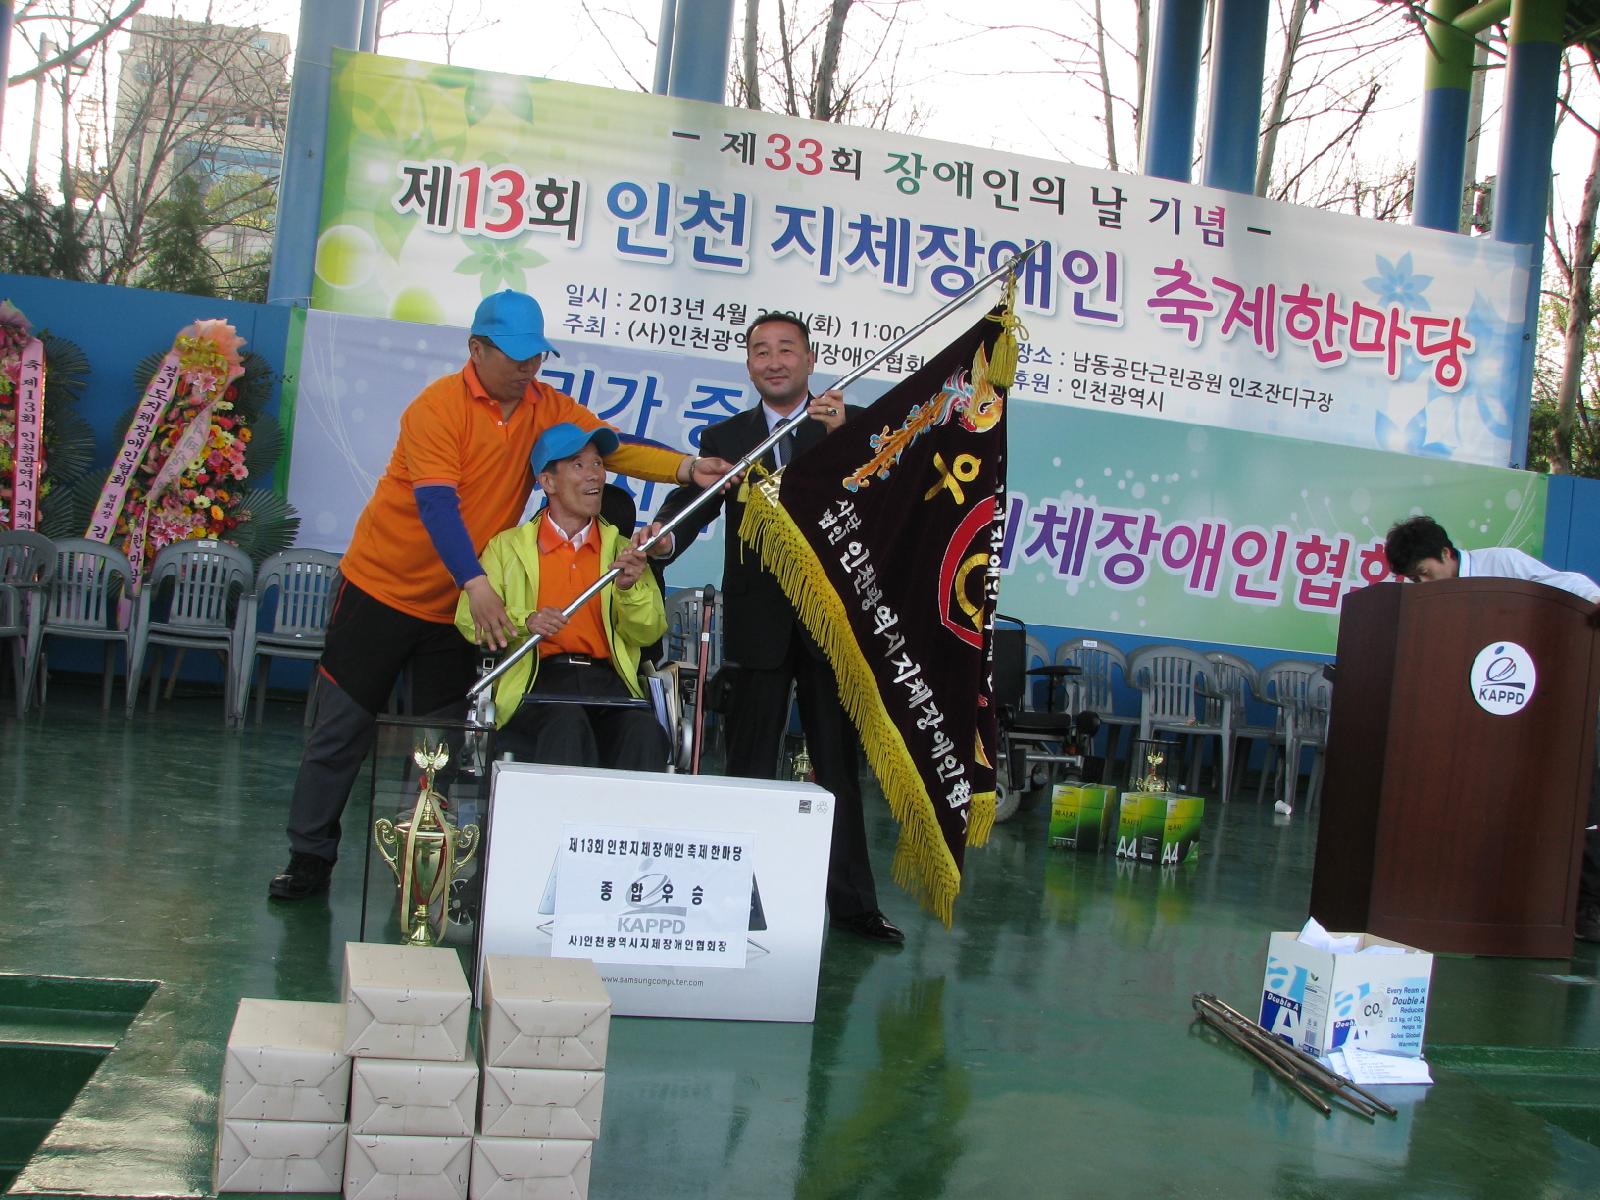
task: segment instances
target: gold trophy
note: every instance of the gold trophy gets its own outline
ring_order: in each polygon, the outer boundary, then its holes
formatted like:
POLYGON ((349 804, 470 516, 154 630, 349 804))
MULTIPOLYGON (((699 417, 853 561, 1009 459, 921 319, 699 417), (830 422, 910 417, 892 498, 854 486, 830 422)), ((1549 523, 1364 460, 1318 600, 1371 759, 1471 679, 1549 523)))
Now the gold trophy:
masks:
POLYGON ((1147 772, 1135 780, 1135 790, 1143 792, 1162 792, 1167 790, 1168 784, 1167 774, 1163 769, 1166 757, 1165 750, 1155 743, 1144 743, 1144 759, 1147 772))
POLYGON ((795 781, 803 782, 812 780, 814 768, 805 743, 803 739, 792 761, 792 776, 795 781))
POLYGON ((432 786, 436 772, 448 762, 449 750, 442 742, 433 752, 419 746, 412 759, 422 771, 418 800, 409 819, 396 822, 382 817, 374 823, 376 846, 399 882, 401 930, 407 945, 426 947, 438 945, 443 939, 451 881, 456 873, 469 862, 477 848, 481 831, 476 824, 459 828, 444 815, 441 796, 432 786))

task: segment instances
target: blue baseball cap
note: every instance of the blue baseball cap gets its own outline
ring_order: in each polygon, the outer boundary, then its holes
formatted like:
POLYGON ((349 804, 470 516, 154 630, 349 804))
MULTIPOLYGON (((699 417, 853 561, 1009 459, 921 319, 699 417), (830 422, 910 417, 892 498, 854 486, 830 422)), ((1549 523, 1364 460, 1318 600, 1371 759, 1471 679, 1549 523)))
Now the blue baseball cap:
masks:
POLYGON ((575 455, 592 442, 603 457, 612 454, 620 445, 618 435, 608 427, 602 426, 586 430, 571 422, 562 422, 550 427, 537 439, 530 456, 530 465, 535 476, 547 469, 551 464, 575 455))
POLYGON ((543 313, 539 303, 527 294, 508 289, 489 296, 482 300, 476 310, 470 332, 491 340, 496 347, 514 360, 523 361, 542 354, 560 354, 546 337, 543 313))

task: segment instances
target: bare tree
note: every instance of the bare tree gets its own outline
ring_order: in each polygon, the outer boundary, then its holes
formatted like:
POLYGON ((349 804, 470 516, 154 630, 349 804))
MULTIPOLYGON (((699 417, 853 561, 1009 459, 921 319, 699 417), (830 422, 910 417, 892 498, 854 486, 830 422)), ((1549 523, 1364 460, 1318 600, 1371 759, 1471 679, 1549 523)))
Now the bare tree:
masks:
POLYGON ((1551 206, 1546 225, 1546 268, 1533 391, 1533 419, 1530 431, 1530 459, 1543 462, 1551 473, 1593 475, 1599 472, 1593 399, 1600 381, 1600 347, 1595 336, 1594 269, 1597 250, 1596 221, 1600 206, 1600 121, 1582 117, 1571 102, 1580 74, 1592 84, 1600 81, 1600 64, 1577 49, 1569 50, 1564 58, 1560 121, 1582 127, 1594 144, 1575 218, 1558 232, 1557 203, 1551 206))
POLYGON ((451 64, 459 40, 471 34, 486 31, 500 24, 500 18, 488 16, 482 0, 465 3, 460 0, 447 0, 443 5, 434 0, 380 0, 374 44, 381 46, 384 39, 396 39, 404 37, 438 38, 444 44, 444 63, 451 64))
POLYGON ((909 132, 919 128, 923 116, 898 84, 906 31, 902 10, 909 0, 777 0, 775 12, 754 0, 746 0, 742 45, 731 82, 733 102, 748 108, 766 108, 794 116, 909 132))
POLYGON ((760 0, 746 0, 742 45, 742 75, 745 107, 755 110, 761 109, 760 82, 758 62, 760 39, 759 28, 760 0))
POLYGON ((1309 0, 1293 0, 1293 7, 1285 24, 1283 45, 1279 68, 1264 117, 1254 190, 1259 195, 1265 195, 1271 182, 1278 131, 1283 125, 1293 73, 1294 61, 1302 40, 1309 0))
POLYGON ((185 226, 199 229, 194 253, 226 289, 229 275, 268 255, 288 96, 288 39, 250 25, 230 25, 218 20, 215 8, 195 22, 149 17, 124 0, 71 0, 53 7, 29 4, 18 12, 39 64, 18 76, 52 90, 61 107, 59 166, 53 189, 32 172, 27 180, 8 179, 7 208, 32 216, 30 225, 54 243, 28 255, 30 261, 51 263, 51 273, 122 285, 139 280, 156 214, 173 211, 180 180, 207 205, 216 192, 216 202, 196 227, 192 198, 184 203, 185 226), (83 48, 76 58, 46 49, 56 43, 83 48), (113 51, 111 34, 130 35, 127 50, 113 51))

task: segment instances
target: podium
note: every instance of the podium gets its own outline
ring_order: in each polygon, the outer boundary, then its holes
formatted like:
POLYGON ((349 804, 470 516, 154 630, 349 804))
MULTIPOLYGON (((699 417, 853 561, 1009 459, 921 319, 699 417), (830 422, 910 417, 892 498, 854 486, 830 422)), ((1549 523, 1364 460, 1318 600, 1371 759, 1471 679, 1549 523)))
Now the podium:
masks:
POLYGON ((1585 622, 1592 605, 1560 589, 1515 579, 1473 578, 1414 584, 1383 583, 1353 593, 1343 604, 1310 911, 1329 930, 1370 932, 1430 951, 1549 958, 1570 958, 1582 844, 1593 763, 1600 642, 1585 622))

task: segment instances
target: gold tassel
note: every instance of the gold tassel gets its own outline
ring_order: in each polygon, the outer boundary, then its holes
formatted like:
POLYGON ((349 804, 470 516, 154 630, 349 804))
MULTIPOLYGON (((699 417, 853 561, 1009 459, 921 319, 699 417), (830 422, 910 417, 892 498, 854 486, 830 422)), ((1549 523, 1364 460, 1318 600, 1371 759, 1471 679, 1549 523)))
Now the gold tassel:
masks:
MULTIPOLYGON (((741 540, 753 546, 790 600, 804 625, 822 648, 835 672, 842 704, 858 730, 869 761, 901 830, 892 865, 892 878, 949 927, 953 919, 953 904, 960 887, 960 872, 940 830, 929 795, 900 732, 884 708, 870 667, 850 628, 848 614, 804 534, 778 500, 775 480, 750 487, 739 532, 741 540)), ((986 836, 993 822, 994 798, 989 792, 986 818, 975 803, 970 823, 986 836)))
POLYGON ((1000 313, 989 317, 1002 325, 1002 331, 996 341, 986 369, 987 379, 996 390, 1007 390, 1014 384, 1019 356, 1019 342, 1028 338, 1028 333, 1015 312, 1017 276, 1008 275, 1000 313))

